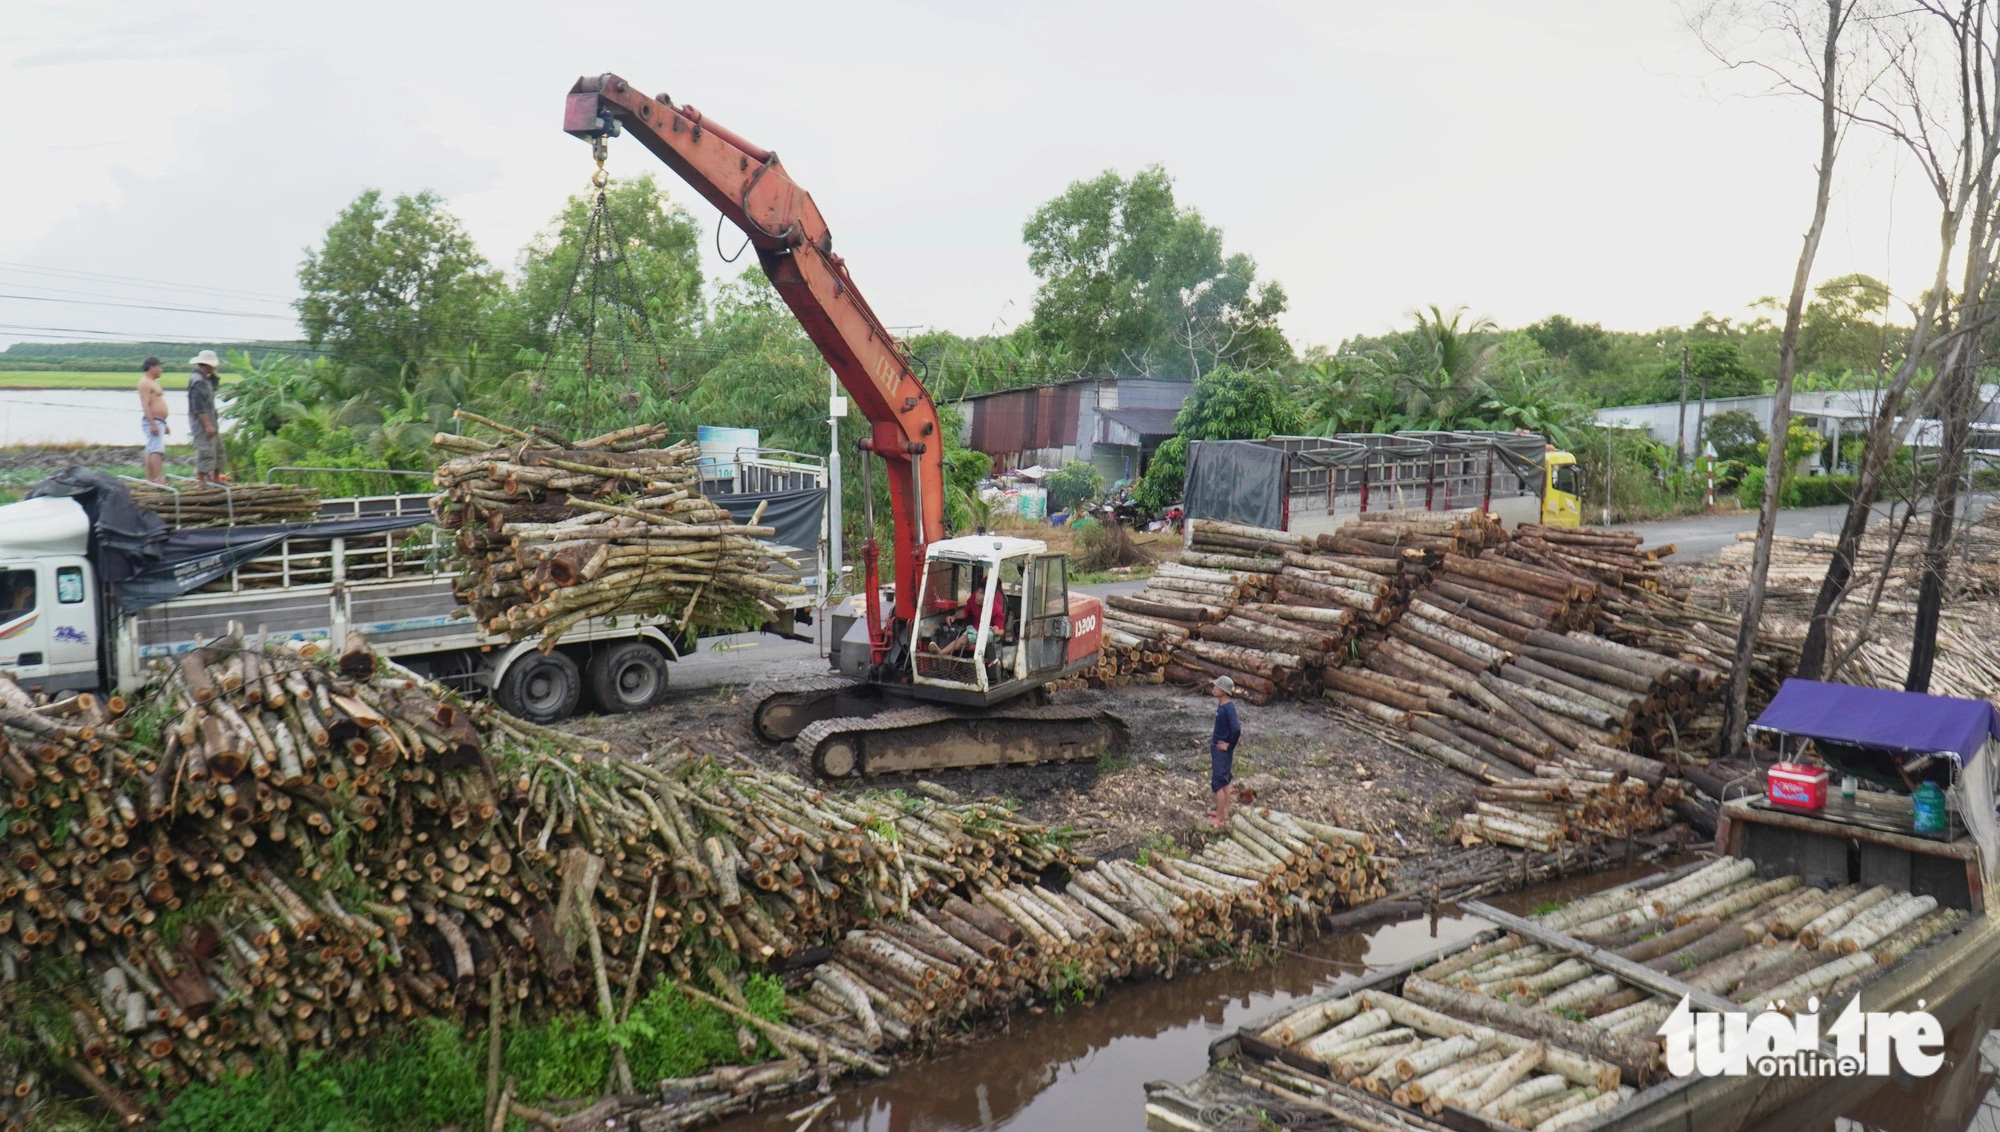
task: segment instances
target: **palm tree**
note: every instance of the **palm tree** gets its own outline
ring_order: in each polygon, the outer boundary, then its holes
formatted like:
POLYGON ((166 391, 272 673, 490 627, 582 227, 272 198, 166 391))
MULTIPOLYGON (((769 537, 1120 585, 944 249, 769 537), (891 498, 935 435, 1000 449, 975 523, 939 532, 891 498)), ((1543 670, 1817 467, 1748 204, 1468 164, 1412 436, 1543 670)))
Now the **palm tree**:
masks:
POLYGON ((1461 306, 1448 316, 1434 303, 1427 311, 1415 311, 1416 326, 1363 355, 1364 364, 1395 393, 1400 427, 1415 429, 1449 429, 1476 422, 1470 419, 1486 392, 1482 381, 1492 369, 1499 342, 1497 325, 1483 316, 1466 322, 1467 312, 1461 306))

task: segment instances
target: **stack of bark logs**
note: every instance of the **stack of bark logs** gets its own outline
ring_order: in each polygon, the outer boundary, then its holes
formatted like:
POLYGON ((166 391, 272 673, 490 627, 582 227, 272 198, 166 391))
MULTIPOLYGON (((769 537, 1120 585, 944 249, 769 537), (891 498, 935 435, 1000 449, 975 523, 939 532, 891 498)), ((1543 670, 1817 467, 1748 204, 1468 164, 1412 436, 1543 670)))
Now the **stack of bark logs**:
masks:
MULTIPOLYGON (((1813 995, 1831 1004, 1886 973, 1891 966, 1965 920, 1963 911, 1939 907, 1934 898, 1898 891, 1886 885, 1817 888, 1792 875, 1760 880, 1750 860, 1725 857, 1670 883, 1646 890, 1615 889, 1536 917, 1542 924, 1709 992, 1743 1003, 1784 1000, 1788 1014, 1813 995)), ((1503 950, 1515 956, 1502 978, 1531 978, 1541 1008, 1582 1011, 1590 1023, 1618 1033, 1651 1035, 1678 1002, 1591 972, 1588 978, 1556 981, 1562 957, 1511 936, 1488 951, 1495 957, 1503 950)), ((1488 982, 1483 993, 1514 991, 1519 984, 1488 982)))
POLYGON ((219 485, 211 487, 179 488, 135 483, 128 488, 135 504, 161 517, 169 527, 181 529, 213 526, 275 524, 312 521, 318 517, 321 497, 316 489, 284 484, 219 485))
POLYGON ((653 449, 667 426, 638 426, 572 442, 543 429, 523 430, 460 412, 459 416, 503 434, 501 443, 440 432, 432 444, 451 455, 435 471, 434 513, 440 526, 458 532, 454 543, 463 565, 454 590, 488 632, 515 638, 540 633, 544 650, 551 649, 568 629, 590 617, 677 614, 681 627, 707 628, 766 620, 756 607, 776 611, 784 595, 802 593, 804 588, 773 574, 779 564, 797 567, 757 540, 774 536, 773 528, 735 525, 729 513, 700 495, 697 446, 688 441, 653 449))
POLYGON ((1554 568, 1589 577, 1615 589, 1640 589, 1686 596, 1685 588, 1677 590, 1663 580, 1660 560, 1676 553, 1674 544, 1643 549, 1643 536, 1634 531, 1553 527, 1536 524, 1518 525, 1508 553, 1554 568))
MULTIPOLYGON (((1369 838, 1272 811, 1240 812, 1229 833, 1189 860, 1082 867, 1057 835, 995 801, 963 801, 935 786, 904 794, 830 795, 787 774, 727 767, 672 747, 641 758, 598 759, 605 746, 469 704, 373 655, 358 636, 336 654, 299 642, 265 644, 234 632, 176 659, 155 689, 131 703, 85 697, 43 705, 0 678, 0 769, 12 811, 0 836, 0 1031, 10 1036, 0 1078, 29 1086, 0 1105, 0 1124, 48 1100, 54 1081, 93 1095, 123 1123, 144 1119, 143 1095, 238 1073, 264 1055, 287 1059, 302 1048, 347 1049, 422 1016, 499 1017, 503 999, 533 1016, 582 1009, 614 1025, 644 983, 671 976, 692 996, 713 968, 803 960, 830 943, 839 963, 813 983, 859 992, 877 1010, 874 1030, 858 1012, 842 1015, 864 1042, 743 1019, 784 1052, 851 1069, 886 1071, 872 1038, 918 1003, 926 1033, 945 1016, 1048 992, 1051 979, 1127 974, 1237 935, 1380 896, 1395 862, 1374 856, 1369 838), (940 932, 979 952, 977 996, 934 992, 942 953, 967 960, 940 932), (1028 952, 992 949, 1000 921, 1036 945, 1028 952), (1067 897, 1033 886, 1065 871, 1075 876, 1067 897), (950 920, 952 891, 974 894, 969 915, 950 920)), ((801 1018, 828 1005, 809 991, 791 1004, 801 1018)), ((721 1072, 711 1086, 736 1097, 742 1074, 721 1072)))
MULTIPOLYGON (((1617 1111, 1664 1072, 1659 1026, 1682 1000, 1612 974, 1573 947, 1552 946, 1510 933, 1462 948, 1405 976, 1399 987, 1323 997, 1271 1022, 1257 1036, 1288 1051, 1288 1057, 1244 1079, 1257 1087, 1316 1097, 1323 1090, 1303 1069, 1456 1127, 1503 1125, 1546 1132, 1593 1124, 1617 1111)), ((1686 984, 1745 1005, 1782 1000, 1790 1012, 1812 997, 1836 1004, 1963 921, 1963 912, 1938 908, 1930 897, 1851 885, 1823 892, 1792 876, 1760 880, 1749 860, 1724 858, 1676 875, 1596 894, 1535 917, 1543 925, 1686 984)), ((1390 1126, 1382 1112, 1362 1107, 1358 1127, 1390 1126)), ((1355 1110, 1354 1095, 1325 1090, 1322 1099, 1355 1110)))

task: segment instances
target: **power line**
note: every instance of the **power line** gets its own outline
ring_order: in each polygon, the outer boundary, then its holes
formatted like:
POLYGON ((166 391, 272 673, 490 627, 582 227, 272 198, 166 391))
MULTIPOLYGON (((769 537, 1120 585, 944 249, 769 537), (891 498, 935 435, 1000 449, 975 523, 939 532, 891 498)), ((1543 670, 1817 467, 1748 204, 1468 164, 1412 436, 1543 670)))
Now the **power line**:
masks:
POLYGON ((297 322, 296 315, 283 315, 261 312, 235 311, 206 308, 193 308, 129 302, 103 299, 82 299, 7 293, 0 293, 0 300, 28 301, 91 306, 100 306, 179 313, 203 314, 230 317, 278 319, 293 323, 297 322))
POLYGON ((134 287, 142 286, 185 291, 229 298, 247 299, 256 301, 289 304, 292 300, 269 293, 229 288, 221 288, 183 282, 146 279, 71 269, 53 268, 11 261, 0 261, 0 270, 4 270, 134 287))

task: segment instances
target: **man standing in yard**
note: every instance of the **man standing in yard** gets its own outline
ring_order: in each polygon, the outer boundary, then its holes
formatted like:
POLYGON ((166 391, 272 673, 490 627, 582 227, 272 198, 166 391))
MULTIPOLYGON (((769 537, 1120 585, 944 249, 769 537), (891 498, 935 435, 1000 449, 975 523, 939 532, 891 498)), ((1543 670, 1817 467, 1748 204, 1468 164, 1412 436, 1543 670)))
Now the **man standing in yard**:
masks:
POLYGON ((220 472, 220 443, 216 403, 219 360, 214 350, 203 350, 190 361, 193 368, 188 384, 189 417, 196 458, 197 485, 204 487, 226 482, 226 476, 220 472))
POLYGON ((1211 825, 1218 829, 1225 828, 1229 818, 1231 786, 1233 779, 1233 757, 1240 739, 1241 729, 1232 695, 1235 686, 1232 677, 1218 676, 1211 684, 1217 705, 1211 739, 1211 790, 1214 796, 1215 806, 1207 815, 1211 825))
POLYGON ((163 367, 159 357, 147 357, 142 364, 142 376, 137 386, 142 408, 142 431, 144 438, 144 457, 145 475, 148 483, 165 484, 163 464, 165 438, 170 432, 167 403, 159 380, 163 367))

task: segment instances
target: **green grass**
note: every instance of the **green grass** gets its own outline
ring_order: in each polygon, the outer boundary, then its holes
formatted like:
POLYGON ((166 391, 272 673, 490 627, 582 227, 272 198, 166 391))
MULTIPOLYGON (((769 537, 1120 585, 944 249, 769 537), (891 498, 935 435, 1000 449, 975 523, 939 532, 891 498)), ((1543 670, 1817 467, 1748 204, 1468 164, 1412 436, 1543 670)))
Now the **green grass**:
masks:
MULTIPOLYGON (((129 373, 0 370, 0 389, 135 389, 140 374, 135 370, 129 373)), ((188 374, 169 367, 161 379, 162 388, 169 390, 185 390, 188 374)), ((222 380, 226 384, 236 380, 236 375, 224 374, 222 380)))
MULTIPOLYGON (((486 1050, 484 1034, 465 1034, 448 1019, 435 1018, 418 1021, 409 1032, 378 1041, 362 1055, 340 1058, 305 1049, 292 1067, 265 1063, 244 1077, 226 1077, 219 1085, 193 1084, 172 1099, 159 1126, 161 1132, 367 1132, 479 1125, 484 1101, 486 1050)), ((700 1073, 713 1066, 743 1062, 732 1018, 661 984, 637 1004, 629 1021, 614 1035, 588 1015, 570 1014, 506 1033, 503 1042, 503 1072, 519 1080, 517 1096, 530 1105, 548 1098, 595 1096, 608 1084, 613 1042, 625 1045, 634 1079, 645 1082, 700 1073)), ((783 986, 768 976, 753 976, 743 990, 755 1014, 771 1020, 783 1020, 783 986)), ((778 1056, 767 1042, 760 1040, 753 1062, 778 1056)))

